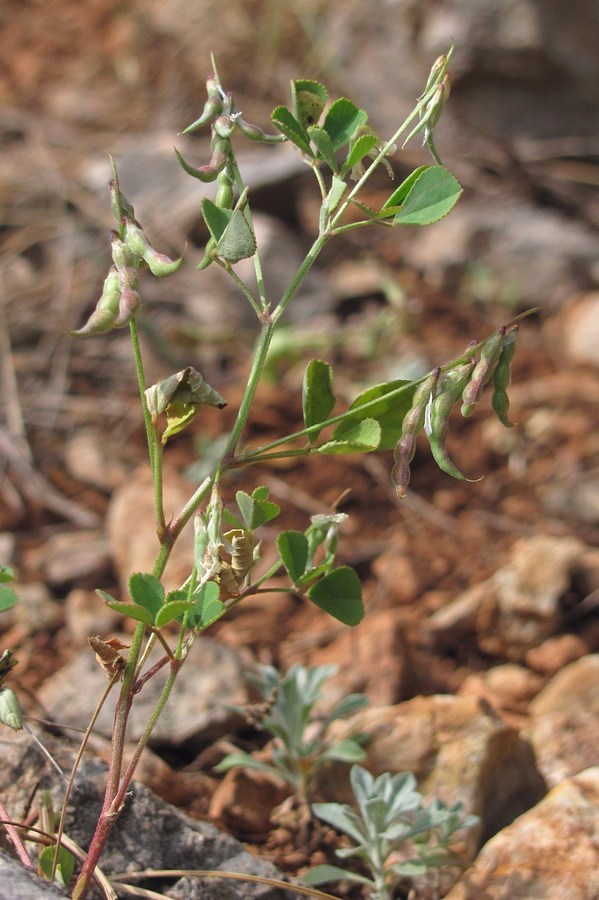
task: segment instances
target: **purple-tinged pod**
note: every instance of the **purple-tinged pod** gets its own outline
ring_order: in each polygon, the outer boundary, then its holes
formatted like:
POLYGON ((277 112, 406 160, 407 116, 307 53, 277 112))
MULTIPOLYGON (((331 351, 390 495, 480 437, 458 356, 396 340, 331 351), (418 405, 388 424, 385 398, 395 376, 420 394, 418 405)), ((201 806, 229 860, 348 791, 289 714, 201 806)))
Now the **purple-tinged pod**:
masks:
POLYGON ((182 263, 182 257, 174 261, 165 254, 161 254, 153 248, 142 229, 135 221, 125 217, 125 241, 132 253, 143 259, 155 276, 160 277, 165 277, 177 271, 182 263))
POLYGON ((259 127, 249 123, 239 115, 236 119, 236 124, 240 131, 249 139, 253 141, 271 143, 278 143, 286 141, 287 137, 282 134, 269 134, 265 132, 259 127))
POLYGON ((203 109, 201 116, 183 131, 182 134, 188 134, 193 132, 212 121, 219 116, 223 108, 224 97, 220 86, 215 78, 211 77, 206 80, 206 88, 208 96, 203 109))
POLYGON ((464 480, 465 477, 452 461, 448 453, 446 446, 451 411, 460 398, 465 387, 469 380, 475 364, 473 361, 449 371, 444 378, 439 392, 431 402, 429 426, 426 430, 433 457, 440 469, 449 475, 459 480, 464 480))
POLYGON ((121 240, 118 232, 114 230, 110 232, 111 252, 113 262, 117 270, 134 266, 135 262, 135 255, 123 240, 121 240))
POLYGON ((116 182, 113 178, 109 183, 109 187, 111 202, 111 210, 119 223, 124 215, 134 218, 135 215, 133 207, 124 195, 120 191, 116 182))
POLYGON ((228 115, 219 115, 212 125, 213 133, 223 139, 229 140, 234 132, 236 123, 235 120, 228 115))
POLYGON ((120 328, 126 326, 134 318, 141 307, 141 298, 138 292, 131 288, 126 288, 121 293, 119 304, 119 312, 114 322, 114 328, 120 328))
POLYGON ((70 335, 81 337, 91 336, 104 333, 115 327, 115 321, 119 312, 119 303, 121 292, 119 276, 116 268, 112 266, 104 282, 102 294, 94 311, 83 326, 77 330, 70 331, 70 335))
POLYGON ((417 436, 424 424, 426 409, 437 382, 440 373, 440 369, 435 369, 431 375, 417 387, 410 408, 403 419, 401 436, 394 449, 394 456, 395 464, 392 470, 391 477, 399 499, 405 497, 410 478, 410 464, 415 456, 416 440, 417 436))
POLYGON ((518 326, 515 326, 505 337, 497 364, 493 373, 493 382, 494 390, 492 398, 492 406, 501 423, 506 427, 510 428, 514 425, 509 419, 508 413, 509 409, 509 400, 507 389, 511 383, 511 364, 517 348, 518 326))
POLYGON ((461 413, 465 417, 471 416, 474 410, 474 406, 479 402, 483 388, 491 378, 496 364, 500 356, 506 329, 502 327, 486 341, 482 348, 480 360, 475 366, 470 379, 463 391, 461 413))

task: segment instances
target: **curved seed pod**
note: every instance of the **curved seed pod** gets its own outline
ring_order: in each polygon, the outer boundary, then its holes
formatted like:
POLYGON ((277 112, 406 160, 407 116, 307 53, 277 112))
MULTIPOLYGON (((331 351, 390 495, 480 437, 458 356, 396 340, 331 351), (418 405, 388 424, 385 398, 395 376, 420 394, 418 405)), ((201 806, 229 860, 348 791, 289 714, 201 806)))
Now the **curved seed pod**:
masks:
POLYGON ((185 128, 182 134, 186 134, 191 133, 212 121, 221 113, 223 107, 224 99, 222 91, 218 82, 214 77, 209 77, 206 82, 206 87, 208 96, 203 109, 201 116, 189 126, 185 128))
POLYGON ((242 529, 234 529, 223 536, 232 544, 231 562, 231 568, 239 584, 248 573, 252 566, 254 561, 253 556, 253 540, 250 532, 242 529))
POLYGON ((114 264, 118 271, 123 268, 135 266, 135 255, 123 240, 121 240, 118 232, 114 230, 110 232, 111 253, 114 264))
POLYGON ((438 379, 440 371, 437 367, 426 380, 419 385, 414 394, 412 405, 404 417, 402 425, 402 434, 394 450, 394 456, 395 464, 392 470, 391 477, 396 489, 397 494, 400 499, 405 496, 410 477, 410 464, 415 454, 416 440, 418 433, 423 427, 427 406, 438 379))
POLYGON ((464 389, 462 396, 463 403, 461 409, 462 416, 469 417, 474 412, 474 407, 479 401, 483 388, 490 379, 501 352, 505 334, 505 327, 502 327, 486 341, 482 348, 480 360, 475 366, 470 380, 464 389))
POLYGON ((492 398, 492 406, 501 423, 506 427, 510 428, 514 425, 508 418, 509 400, 507 389, 511 382, 511 364, 516 351, 518 332, 518 326, 516 326, 505 337, 500 355, 493 376, 494 392, 492 398))
POLYGON ((226 562, 221 562, 219 572, 217 577, 220 587, 221 599, 227 599, 239 595, 239 583, 230 564, 226 562))
POLYGON ((286 141, 287 137, 282 134, 270 135, 257 126, 250 124, 239 115, 236 119, 236 124, 243 134, 249 139, 253 141, 272 143, 278 143, 286 141))
POLYGON ((164 254, 159 253, 152 247, 143 230, 136 222, 128 217, 124 217, 125 231, 125 242, 132 253, 141 258, 146 262, 153 274, 158 277, 166 277, 179 269, 182 263, 182 257, 174 260, 164 254))
POLYGON ((472 362, 455 368, 447 373, 442 383, 440 392, 432 401, 430 411, 430 428, 426 431, 433 456, 439 468, 447 474, 459 480, 464 480, 465 477, 450 458, 446 448, 446 443, 449 425, 449 419, 452 409, 459 399, 469 379, 475 365, 473 360, 472 362))
POLYGON ((77 330, 70 331, 70 335, 82 337, 105 333, 114 327, 119 311, 119 303, 121 292, 119 274, 116 268, 112 265, 104 282, 102 294, 98 301, 95 309, 83 327, 77 330))
POLYGON ((119 304, 119 313, 114 322, 114 328, 120 328, 126 326, 135 316, 141 307, 141 298, 138 292, 134 289, 126 288, 121 293, 119 304))
POLYGON ((212 127, 215 134, 224 139, 229 139, 232 135, 235 129, 235 121, 228 115, 220 115, 214 122, 212 127))

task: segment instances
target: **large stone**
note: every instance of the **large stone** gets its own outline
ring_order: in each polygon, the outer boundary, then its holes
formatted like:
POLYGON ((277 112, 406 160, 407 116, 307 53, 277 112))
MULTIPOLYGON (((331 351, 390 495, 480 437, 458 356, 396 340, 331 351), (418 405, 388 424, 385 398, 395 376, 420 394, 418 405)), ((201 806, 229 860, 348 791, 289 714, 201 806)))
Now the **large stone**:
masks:
POLYGON ((563 614, 563 600, 570 589, 575 568, 585 548, 575 539, 539 535, 518 541, 512 549, 510 561, 494 573, 489 582, 490 590, 478 609, 476 627, 479 645, 483 651, 515 662, 523 661, 527 651, 555 633, 561 623, 563 614))
POLYGON ((27 869, 19 862, 0 850, 0 900, 42 900, 54 898, 64 898, 68 895, 59 886, 39 877, 34 869, 27 869))
MULTIPOLYGON (((151 738, 151 746, 178 746, 185 743, 191 752, 228 732, 239 718, 229 707, 248 702, 242 663, 236 652, 207 637, 198 637, 191 649, 151 738)), ((51 718, 64 725, 85 729, 107 684, 107 677, 90 647, 74 655, 67 665, 48 678, 39 690, 39 699, 51 718)), ((135 699, 130 713, 128 739, 136 740, 141 736, 158 701, 169 670, 168 664, 146 683, 135 699)), ((99 713, 94 729, 107 737, 112 734, 117 687, 113 691, 99 713)), ((163 652, 157 643, 149 659, 150 666, 162 657, 163 652)))
POLYGON ((590 900, 599 896, 599 766, 586 770, 554 787, 543 800, 493 837, 482 849, 473 866, 446 896, 446 900, 531 900, 547 900, 552 897, 561 900, 590 900))
MULTIPOLYGON (((143 785, 133 783, 120 816, 109 838, 100 862, 101 869, 106 873, 131 873, 145 869, 215 869, 281 879, 285 879, 272 865, 245 852, 240 843, 208 823, 192 820, 160 800, 143 785)), ((28 733, 10 734, 3 746, 3 765, 0 771, 0 793, 11 816, 18 821, 42 804, 41 792, 45 789, 50 791, 55 808, 60 809, 64 793, 64 781, 55 767, 55 762, 67 773, 73 762, 76 745, 40 731, 38 737, 49 752, 46 757, 28 733)), ((105 765, 88 755, 83 760, 79 768, 69 806, 65 832, 83 848, 88 846, 100 812, 107 769, 105 765)), ((292 900, 294 893, 273 886, 226 879, 179 879, 173 886, 172 878, 136 883, 184 900, 251 898, 262 900, 292 900)), ((31 893, 20 895, 28 900, 47 895, 34 889, 31 893)), ((12 900, 17 895, 0 893, 1 900, 12 900)))
POLYGON ((552 679, 530 704, 531 719, 527 735, 535 750, 538 766, 550 786, 555 786, 561 781, 595 764, 598 758, 599 710, 599 655, 588 655, 567 666, 557 674, 552 679))

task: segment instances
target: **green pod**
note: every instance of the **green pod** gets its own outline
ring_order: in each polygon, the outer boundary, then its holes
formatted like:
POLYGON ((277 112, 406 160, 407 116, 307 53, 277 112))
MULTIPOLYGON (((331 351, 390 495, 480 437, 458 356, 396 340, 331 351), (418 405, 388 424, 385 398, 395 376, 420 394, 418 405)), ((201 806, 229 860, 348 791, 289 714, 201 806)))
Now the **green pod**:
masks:
POLYGON ((70 331, 70 335, 84 337, 104 333, 113 328, 119 311, 119 303, 121 292, 119 274, 116 268, 112 265, 104 282, 102 294, 98 301, 95 309, 85 324, 78 330, 70 331))
POLYGON ((217 181, 218 186, 214 204, 221 209, 232 209, 233 205, 234 197, 233 181, 226 167, 218 174, 217 181))
POLYGON ((214 122, 212 127, 215 134, 224 139, 230 139, 235 129, 236 122, 228 115, 219 115, 214 122))
POLYGON ((430 421, 427 434, 433 457, 440 469, 449 475, 459 480, 464 480, 465 477, 452 461, 446 449, 446 443, 449 426, 449 417, 454 406, 459 399, 469 379, 474 367, 474 360, 448 372, 443 380, 440 391, 431 403, 430 412, 430 421))
POLYGON ((416 388, 411 406, 403 419, 401 436, 394 449, 394 458, 395 462, 391 474, 392 481, 395 486, 398 497, 402 499, 405 495, 410 478, 410 464, 415 456, 416 440, 417 436, 424 424, 427 406, 440 374, 440 369, 435 369, 432 374, 416 388))
POLYGON ((135 255, 124 241, 121 240, 117 231, 110 231, 111 253, 113 262, 117 270, 133 266, 135 261, 135 255))
POLYGON ((507 389, 511 383, 511 364, 517 348, 518 327, 516 326, 505 336, 500 356, 493 374, 493 382, 494 390, 492 398, 492 407, 500 421, 505 427, 512 428, 513 424, 509 419, 508 413, 509 409, 509 400, 507 389))
POLYGON ((182 134, 186 134, 191 133, 212 121, 220 114, 223 108, 224 98, 219 85, 216 79, 212 77, 207 79, 206 86, 208 96, 203 109, 201 116, 183 131, 182 134))
POLYGON ((173 260, 165 254, 161 254, 153 248, 142 229, 135 221, 125 217, 125 241, 130 250, 137 256, 142 258, 156 277, 166 277, 179 269, 182 263, 182 257, 173 260))
POLYGON ((259 127, 249 123, 240 116, 236 120, 236 124, 240 131, 249 139, 253 141, 269 143, 279 143, 287 140, 286 136, 282 134, 271 135, 265 132, 259 127))
POLYGON ((465 417, 472 415, 475 405, 479 402, 483 388, 490 379, 501 352, 505 334, 505 328, 501 328, 486 341, 482 348, 480 360, 473 369, 472 374, 462 393, 462 401, 461 414, 465 417))

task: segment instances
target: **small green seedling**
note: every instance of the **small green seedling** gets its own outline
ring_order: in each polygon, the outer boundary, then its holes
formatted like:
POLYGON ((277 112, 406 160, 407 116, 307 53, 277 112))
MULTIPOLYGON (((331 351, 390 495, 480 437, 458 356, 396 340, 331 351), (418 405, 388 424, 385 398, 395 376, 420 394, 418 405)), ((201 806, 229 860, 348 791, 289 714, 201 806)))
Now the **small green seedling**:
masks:
POLYGON ((336 850, 336 855, 343 859, 358 858, 371 874, 366 875, 331 865, 317 865, 304 876, 304 881, 311 886, 335 881, 347 881, 368 886, 371 890, 370 900, 391 900, 395 886, 401 878, 420 876, 435 868, 457 864, 457 858, 449 847, 457 831, 475 826, 479 818, 472 815, 463 816, 461 803, 448 807, 437 798, 426 807, 423 803, 423 797, 416 789, 416 779, 412 773, 382 774, 376 779, 364 768, 354 764, 350 773, 350 779, 357 806, 357 813, 349 804, 327 803, 315 803, 312 808, 315 815, 350 838, 354 846, 336 850))
POLYGON ((266 713, 257 724, 260 729, 270 733, 274 737, 269 746, 271 763, 264 761, 242 751, 229 754, 216 767, 217 771, 223 772, 236 767, 250 768, 272 774, 288 783, 301 806, 308 804, 309 788, 318 769, 326 761, 339 761, 353 763, 363 760, 365 754, 358 740, 348 739, 332 742, 327 740, 328 729, 334 721, 352 714, 369 703, 363 694, 351 694, 338 703, 328 715, 318 718, 315 712, 315 706, 321 697, 323 683, 337 673, 337 666, 329 665, 307 668, 295 663, 282 677, 272 666, 260 665, 260 675, 248 677, 259 690, 266 705, 266 713))

